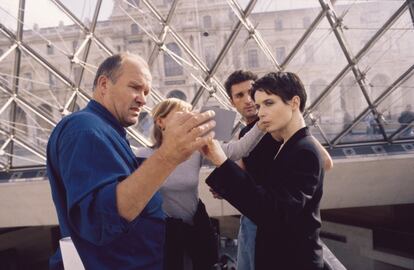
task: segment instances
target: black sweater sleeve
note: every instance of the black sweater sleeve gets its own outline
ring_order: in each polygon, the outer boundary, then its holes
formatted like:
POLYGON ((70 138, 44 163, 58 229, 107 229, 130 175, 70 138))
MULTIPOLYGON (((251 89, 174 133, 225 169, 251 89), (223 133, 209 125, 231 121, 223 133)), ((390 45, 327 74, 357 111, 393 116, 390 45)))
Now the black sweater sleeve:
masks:
POLYGON ((256 185, 254 180, 234 162, 227 160, 219 167, 214 170, 206 180, 206 183, 243 214, 249 218, 258 225, 265 226, 272 226, 276 223, 282 222, 286 225, 290 224, 301 215, 306 205, 315 195, 315 191, 320 185, 320 162, 313 151, 301 150, 291 157, 291 161, 285 170, 281 171, 276 175, 270 175, 272 181, 268 181, 266 185, 256 185))

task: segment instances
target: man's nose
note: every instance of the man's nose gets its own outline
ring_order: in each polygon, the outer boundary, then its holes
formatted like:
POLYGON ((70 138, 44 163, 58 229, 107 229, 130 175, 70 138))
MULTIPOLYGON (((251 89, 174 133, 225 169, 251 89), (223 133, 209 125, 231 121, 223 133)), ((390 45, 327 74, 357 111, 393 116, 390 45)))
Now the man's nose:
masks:
POLYGON ((146 103, 147 98, 145 94, 144 95, 144 91, 140 91, 136 96, 135 98, 135 102, 139 104, 140 106, 144 106, 146 103))
POLYGON ((249 104, 253 102, 253 101, 250 95, 248 94, 246 94, 245 97, 245 103, 248 103, 249 104))

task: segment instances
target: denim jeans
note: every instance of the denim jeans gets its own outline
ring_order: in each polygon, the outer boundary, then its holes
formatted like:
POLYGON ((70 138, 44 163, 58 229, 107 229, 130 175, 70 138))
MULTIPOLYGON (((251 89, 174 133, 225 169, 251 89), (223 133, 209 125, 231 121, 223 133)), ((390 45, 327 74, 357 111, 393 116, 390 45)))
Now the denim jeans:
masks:
POLYGON ((257 228, 255 224, 251 220, 244 216, 241 216, 240 223, 240 227, 238 237, 237 263, 237 270, 254 270, 255 266, 254 261, 255 263, 255 248, 256 232, 257 228))

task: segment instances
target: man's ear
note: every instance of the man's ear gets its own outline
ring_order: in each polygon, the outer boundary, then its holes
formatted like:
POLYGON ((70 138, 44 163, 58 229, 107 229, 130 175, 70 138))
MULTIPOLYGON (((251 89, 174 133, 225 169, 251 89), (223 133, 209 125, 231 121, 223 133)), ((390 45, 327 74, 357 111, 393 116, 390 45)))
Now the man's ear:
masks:
POLYGON ((163 121, 164 119, 160 117, 158 117, 155 122, 158 127, 162 130, 164 127, 164 121, 163 121))
POLYGON ((104 96, 107 93, 109 84, 109 79, 108 77, 104 75, 100 75, 97 82, 97 87, 104 96))
POLYGON ((291 100, 291 104, 292 108, 293 109, 295 110, 300 108, 300 100, 299 96, 295 95, 291 100))

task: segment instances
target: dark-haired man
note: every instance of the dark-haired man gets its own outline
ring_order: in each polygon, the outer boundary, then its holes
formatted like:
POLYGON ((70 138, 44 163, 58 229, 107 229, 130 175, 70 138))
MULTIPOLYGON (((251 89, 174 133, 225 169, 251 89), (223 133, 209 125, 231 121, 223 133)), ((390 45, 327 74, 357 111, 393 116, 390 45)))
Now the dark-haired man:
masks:
MULTIPOLYGON (((201 114, 193 113, 176 113, 166 127, 163 143, 153 155, 145 161, 137 161, 126 137, 126 127, 136 124, 141 110, 150 91, 152 78, 146 62, 140 56, 129 54, 118 54, 108 58, 99 66, 93 85, 93 98, 84 109, 65 117, 57 124, 50 137, 47 149, 47 168, 51 186, 53 199, 56 207, 62 237, 71 237, 75 246, 86 269, 163 269, 164 223, 164 214, 161 207, 162 201, 158 190, 170 173, 196 150, 206 143, 215 122, 208 120, 215 114, 210 111, 201 114)), ((50 261, 50 269, 63 269, 60 253, 60 249, 50 261)))

